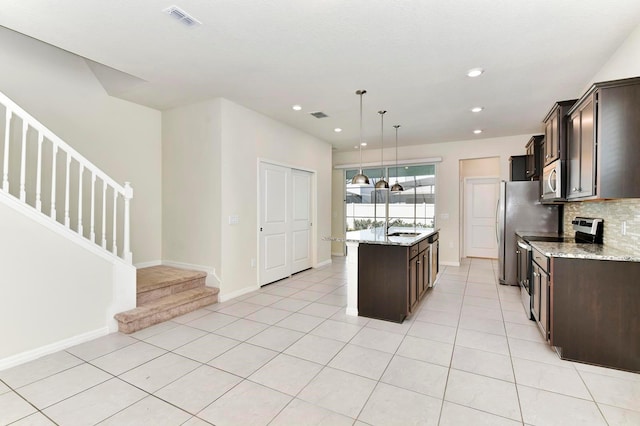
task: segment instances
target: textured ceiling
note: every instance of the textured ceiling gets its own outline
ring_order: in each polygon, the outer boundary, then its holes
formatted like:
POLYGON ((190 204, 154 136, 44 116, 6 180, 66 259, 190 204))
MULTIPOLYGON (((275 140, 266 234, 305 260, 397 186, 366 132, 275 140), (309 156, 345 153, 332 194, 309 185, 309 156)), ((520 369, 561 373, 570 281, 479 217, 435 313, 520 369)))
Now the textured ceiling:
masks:
POLYGON ((369 91, 364 98, 364 133, 370 148, 380 145, 379 109, 385 109, 385 143, 393 142, 393 124, 401 124, 401 144, 406 145, 540 132, 540 122, 554 101, 578 97, 593 76, 640 22, 640 0, 457 0, 453 1, 419 0, 180 0, 168 4, 152 0, 51 0, 3 0, 0 24, 93 61, 92 68, 112 95, 161 110, 214 97, 224 97, 321 138, 340 150, 352 150, 359 136, 357 88, 369 91), (201 27, 187 28, 161 11, 174 3, 202 22, 201 27), (467 69, 482 67, 487 71, 477 79, 466 78, 467 69), (321 110, 330 117, 318 120, 308 113, 321 110), (468 109, 479 105, 486 109, 475 115, 468 109), (482 136, 473 136, 472 129, 483 128, 482 136), (296 113, 290 107, 299 103, 304 109, 296 113), (334 134, 335 126, 345 130, 334 134))

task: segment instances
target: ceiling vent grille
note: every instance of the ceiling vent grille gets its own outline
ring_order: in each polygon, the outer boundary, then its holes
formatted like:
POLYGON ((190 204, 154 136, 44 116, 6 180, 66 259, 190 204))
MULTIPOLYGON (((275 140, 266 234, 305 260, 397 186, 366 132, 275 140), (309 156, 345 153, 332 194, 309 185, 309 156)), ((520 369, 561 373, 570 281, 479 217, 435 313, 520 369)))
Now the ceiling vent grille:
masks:
POLYGON ((314 117, 319 119, 328 117, 328 115, 322 112, 318 111, 316 112, 311 112, 310 115, 314 116, 314 117))
POLYGON ((191 27, 195 27, 201 25, 202 23, 186 12, 178 7, 174 5, 163 10, 163 12, 167 14, 173 18, 177 20, 186 26, 191 27))

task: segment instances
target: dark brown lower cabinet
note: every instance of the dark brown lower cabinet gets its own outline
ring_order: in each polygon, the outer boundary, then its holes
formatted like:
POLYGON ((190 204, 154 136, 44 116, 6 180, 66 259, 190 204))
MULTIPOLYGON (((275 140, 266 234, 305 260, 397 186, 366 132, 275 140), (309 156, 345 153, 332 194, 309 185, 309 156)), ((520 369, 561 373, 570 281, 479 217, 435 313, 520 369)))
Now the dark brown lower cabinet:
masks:
POLYGON ((410 246, 387 245, 360 243, 358 250, 358 313, 362 316, 396 322, 402 322, 415 308, 435 279, 437 272, 437 255, 438 233, 410 246), (435 246, 435 261, 433 256, 434 252, 435 246))
POLYGON ((560 258, 551 258, 550 304, 550 330, 551 344, 559 348, 559 353, 563 359, 578 361, 637 372, 640 372, 640 262, 629 262, 560 258))

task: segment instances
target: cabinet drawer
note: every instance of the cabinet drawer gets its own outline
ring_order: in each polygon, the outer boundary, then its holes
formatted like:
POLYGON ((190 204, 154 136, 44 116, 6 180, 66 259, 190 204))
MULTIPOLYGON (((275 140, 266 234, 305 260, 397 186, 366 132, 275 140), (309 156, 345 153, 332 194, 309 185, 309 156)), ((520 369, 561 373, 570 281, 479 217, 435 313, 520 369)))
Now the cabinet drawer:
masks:
POLYGON ((429 239, 425 239, 419 243, 419 252, 421 252, 425 250, 429 247, 430 244, 429 239))
POLYGON ((409 258, 413 258, 414 257, 418 254, 420 250, 419 248, 419 244, 414 244, 416 245, 411 246, 409 250, 409 258))
POLYGON ((545 255, 536 249, 534 247, 532 251, 533 260, 548 274, 549 272, 549 258, 545 255))

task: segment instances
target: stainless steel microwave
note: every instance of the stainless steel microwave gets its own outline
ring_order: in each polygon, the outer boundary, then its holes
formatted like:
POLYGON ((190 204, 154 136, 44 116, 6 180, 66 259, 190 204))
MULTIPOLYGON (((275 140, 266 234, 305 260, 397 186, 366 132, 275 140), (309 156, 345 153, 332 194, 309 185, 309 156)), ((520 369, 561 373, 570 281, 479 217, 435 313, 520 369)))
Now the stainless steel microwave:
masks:
POLYGON ((543 201, 549 201, 564 200, 564 194, 563 188, 564 176, 563 169, 564 164, 561 160, 557 160, 543 168, 543 178, 541 183, 542 189, 541 197, 543 201))

